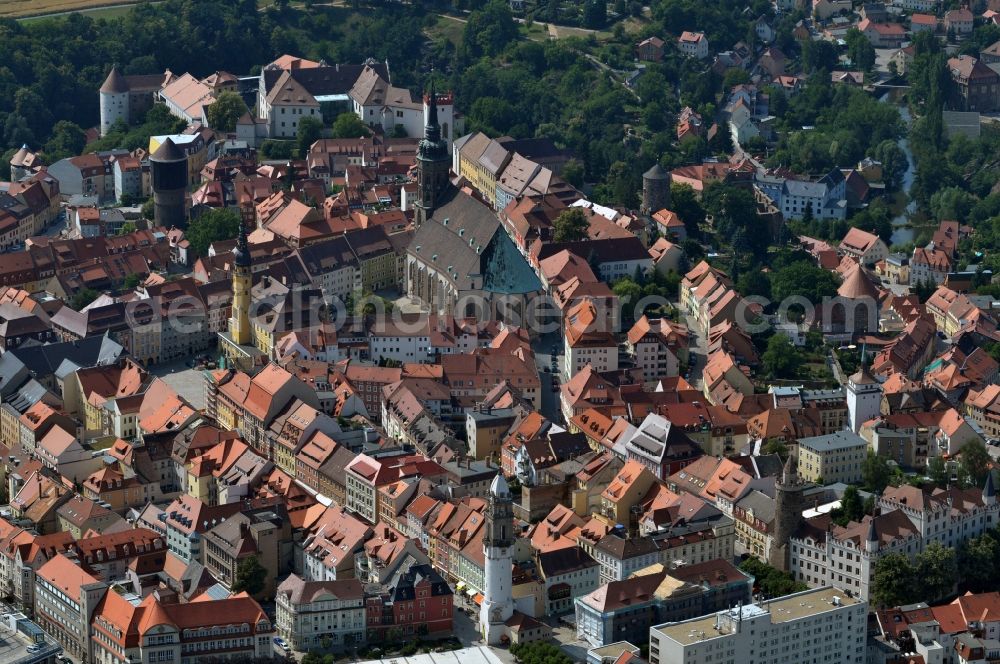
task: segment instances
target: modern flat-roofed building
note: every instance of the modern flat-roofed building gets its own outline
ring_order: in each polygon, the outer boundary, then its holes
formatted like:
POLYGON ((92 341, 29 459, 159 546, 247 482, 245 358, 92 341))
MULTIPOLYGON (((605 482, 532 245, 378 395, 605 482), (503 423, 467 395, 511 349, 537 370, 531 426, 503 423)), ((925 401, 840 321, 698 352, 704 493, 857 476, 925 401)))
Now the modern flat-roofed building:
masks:
POLYGON ((825 587, 793 594, 760 604, 747 604, 699 618, 655 626, 650 629, 649 662, 653 664, 688 662, 739 664, 768 664, 814 662, 836 662, 840 664, 860 664, 866 661, 866 631, 867 603, 836 588, 825 587))

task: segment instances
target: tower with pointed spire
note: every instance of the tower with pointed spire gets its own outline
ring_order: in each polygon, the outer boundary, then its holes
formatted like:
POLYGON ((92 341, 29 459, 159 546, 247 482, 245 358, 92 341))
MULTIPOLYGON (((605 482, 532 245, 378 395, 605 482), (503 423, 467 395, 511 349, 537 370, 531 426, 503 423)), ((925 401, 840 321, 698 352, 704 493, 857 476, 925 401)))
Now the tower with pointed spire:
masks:
POLYGON ((450 159, 448 152, 447 142, 442 137, 440 124, 438 118, 436 92, 432 81, 430 93, 424 100, 425 114, 424 136, 419 145, 416 159, 418 191, 416 204, 414 204, 416 223, 421 225, 432 213, 449 184, 448 176, 450 159))
POLYGON ((130 120, 129 89, 126 79, 122 76, 117 67, 113 65, 106 80, 99 90, 100 106, 100 132, 102 137, 107 134, 114 123, 120 120, 127 124, 130 120))
POLYGON ((484 597, 480 612, 480 631, 485 641, 491 645, 499 644, 506 631, 506 622, 513 616, 512 579, 513 572, 512 548, 514 544, 513 519, 513 499, 507 483, 502 474, 498 474, 491 484, 486 513, 485 532, 483 541, 484 551, 484 597))
POLYGON ((798 528, 801 521, 804 502, 804 485, 797 471, 797 459, 790 454, 785 463, 781 477, 775 483, 775 510, 772 539, 769 555, 769 563, 777 569, 784 571, 789 568, 788 546, 790 538, 798 528))
POLYGON ((853 433, 858 433, 862 425, 867 421, 879 416, 881 409, 882 388, 880 383, 871 373, 868 366, 866 348, 863 348, 860 369, 848 378, 847 389, 848 424, 853 433))
POLYGON ((983 505, 989 508, 994 508, 997 504, 997 498, 995 486, 994 485, 993 472, 991 469, 987 475, 982 494, 983 505))
POLYGON ((230 336, 235 343, 242 346, 250 345, 251 339, 251 333, 249 315, 252 281, 251 259, 246 232, 245 225, 241 222, 239 237, 234 253, 232 276, 232 314, 229 320, 229 330, 230 336))
POLYGON ((128 124, 141 118, 155 103, 155 97, 172 75, 169 70, 163 73, 130 75, 123 75, 116 65, 112 67, 106 79, 99 90, 100 126, 101 136, 105 136, 118 120, 128 124))

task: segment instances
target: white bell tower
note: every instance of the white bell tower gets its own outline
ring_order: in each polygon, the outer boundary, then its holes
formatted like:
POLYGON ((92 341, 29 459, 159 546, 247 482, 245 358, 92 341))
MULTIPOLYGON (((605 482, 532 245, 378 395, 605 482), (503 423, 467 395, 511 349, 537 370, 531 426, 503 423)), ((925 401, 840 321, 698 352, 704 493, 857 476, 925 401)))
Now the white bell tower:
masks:
POLYGON ((491 645, 499 644, 506 629, 505 623, 513 616, 512 582, 512 547, 514 543, 512 497, 508 486, 502 474, 498 474, 491 484, 486 516, 484 543, 485 573, 484 596, 480 612, 480 631, 485 641, 491 645))
POLYGON ((849 426, 854 433, 858 433, 863 423, 879 416, 881 408, 882 386, 871 374, 866 363, 866 354, 863 350, 860 369, 849 377, 847 385, 847 399, 849 426))

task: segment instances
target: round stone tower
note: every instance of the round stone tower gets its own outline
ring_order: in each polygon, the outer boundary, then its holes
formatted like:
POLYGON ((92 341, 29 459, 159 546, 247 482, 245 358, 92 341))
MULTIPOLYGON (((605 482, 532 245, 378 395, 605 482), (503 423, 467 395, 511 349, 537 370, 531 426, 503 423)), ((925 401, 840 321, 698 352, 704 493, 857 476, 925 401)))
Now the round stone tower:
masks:
POLYGON ((150 157, 151 172, 156 224, 167 228, 184 225, 186 219, 185 204, 185 192, 187 181, 187 156, 168 136, 150 157))
POLYGON ((769 555, 769 564, 785 572, 788 568, 788 543, 801 521, 804 502, 803 494, 804 485, 797 472, 797 464, 795 456, 789 455, 780 478, 775 484, 775 509, 773 537, 769 555))
POLYGON ((99 91, 100 103, 100 130, 101 136, 105 136, 116 121, 121 120, 127 124, 130 120, 129 97, 129 90, 127 82, 117 69, 117 67, 113 66, 106 80, 99 91))
POLYGON ((662 209, 669 208, 670 204, 671 175, 657 163, 643 174, 642 202, 640 212, 645 215, 651 215, 662 209))

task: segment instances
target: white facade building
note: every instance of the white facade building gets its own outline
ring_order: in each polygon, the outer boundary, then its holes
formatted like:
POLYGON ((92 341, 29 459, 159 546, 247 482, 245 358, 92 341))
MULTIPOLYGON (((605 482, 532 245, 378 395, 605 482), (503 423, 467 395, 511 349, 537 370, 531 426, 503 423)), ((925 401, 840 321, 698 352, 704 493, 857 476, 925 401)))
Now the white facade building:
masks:
POLYGON ((333 649, 340 650, 365 642, 366 632, 365 601, 362 583, 356 579, 322 582, 308 582, 292 573, 278 588, 276 598, 276 627, 279 635, 286 640, 293 650, 304 651, 333 649))
POLYGON ((866 661, 866 625, 867 603, 856 598, 849 597, 841 590, 834 588, 823 588, 789 595, 763 604, 749 604, 699 618, 656 626, 650 629, 649 664, 801 664, 807 662, 821 662, 841 664, 860 664, 866 661))
POLYGON ((947 548, 957 549, 965 542, 995 527, 1000 521, 1000 512, 991 478, 982 489, 937 489, 929 493, 913 486, 889 487, 879 501, 880 515, 851 523, 846 527, 833 526, 829 531, 807 521, 789 542, 789 571, 796 579, 816 587, 835 585, 851 591, 854 596, 867 600, 870 594, 874 571, 878 558, 888 553, 900 553, 912 559, 932 542, 937 542, 947 548))

